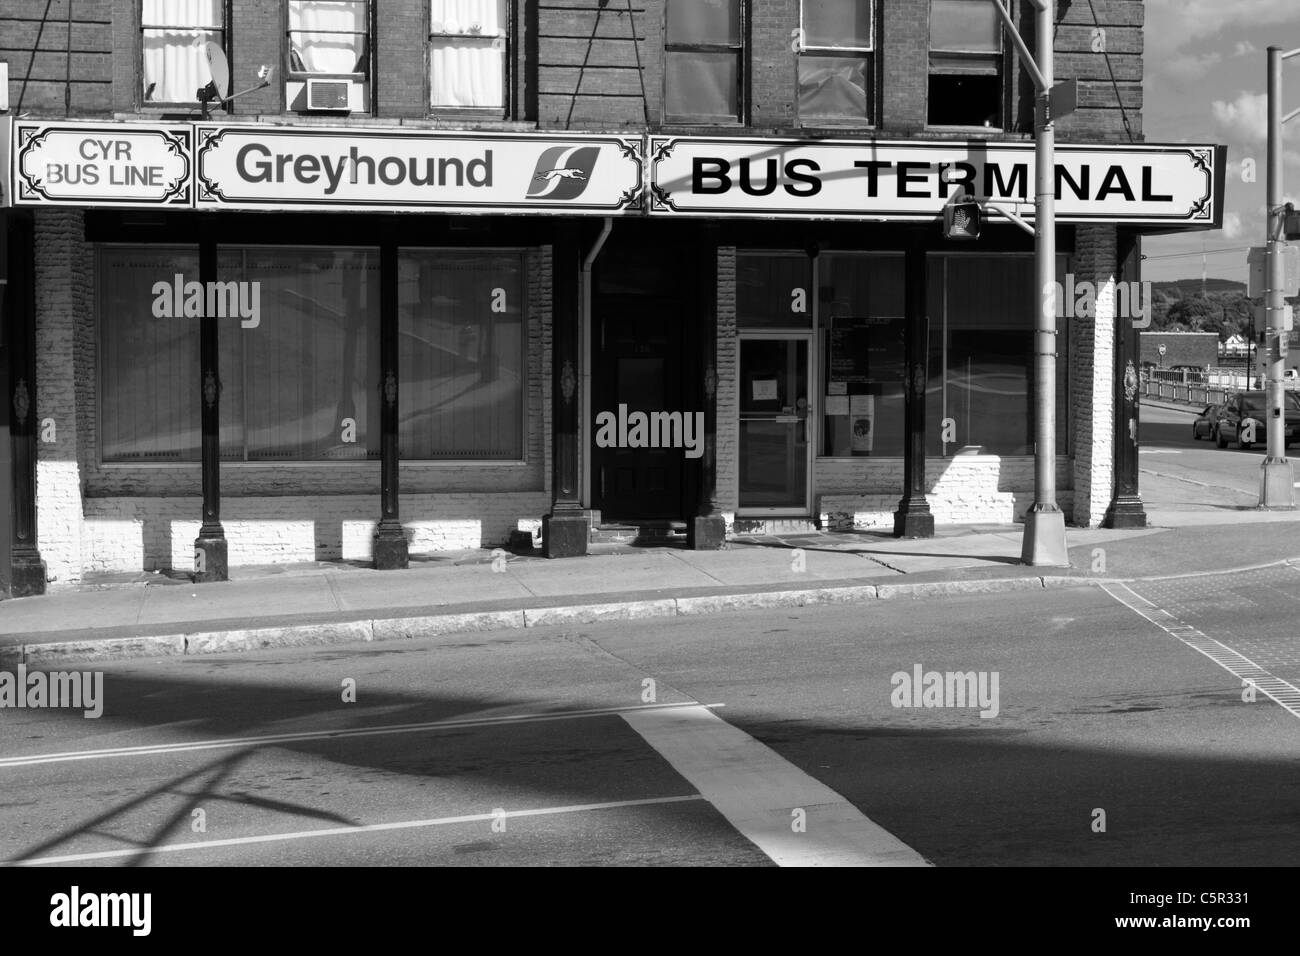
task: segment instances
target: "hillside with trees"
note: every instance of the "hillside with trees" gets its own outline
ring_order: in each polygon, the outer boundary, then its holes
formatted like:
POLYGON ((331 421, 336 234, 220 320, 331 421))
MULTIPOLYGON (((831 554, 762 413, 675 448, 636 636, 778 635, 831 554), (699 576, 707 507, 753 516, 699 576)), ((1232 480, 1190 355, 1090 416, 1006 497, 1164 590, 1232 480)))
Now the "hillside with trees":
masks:
MULTIPOLYGON (((1236 334, 1252 335, 1252 303, 1246 298, 1246 284, 1222 279, 1206 280, 1203 293, 1201 279, 1152 282, 1152 331, 1171 331, 1216 332, 1222 342, 1236 334)), ((1291 297, 1287 301, 1294 306, 1300 305, 1300 297, 1291 297)))

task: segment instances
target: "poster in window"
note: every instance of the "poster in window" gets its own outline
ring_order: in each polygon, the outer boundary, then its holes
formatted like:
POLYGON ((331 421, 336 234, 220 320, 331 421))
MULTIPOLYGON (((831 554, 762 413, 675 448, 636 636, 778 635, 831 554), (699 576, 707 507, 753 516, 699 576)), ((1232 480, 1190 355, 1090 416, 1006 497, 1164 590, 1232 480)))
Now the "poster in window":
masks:
POLYGON ((852 395, 850 403, 850 418, 852 423, 851 440, 851 450, 854 455, 872 453, 874 442, 875 409, 874 395, 852 395))

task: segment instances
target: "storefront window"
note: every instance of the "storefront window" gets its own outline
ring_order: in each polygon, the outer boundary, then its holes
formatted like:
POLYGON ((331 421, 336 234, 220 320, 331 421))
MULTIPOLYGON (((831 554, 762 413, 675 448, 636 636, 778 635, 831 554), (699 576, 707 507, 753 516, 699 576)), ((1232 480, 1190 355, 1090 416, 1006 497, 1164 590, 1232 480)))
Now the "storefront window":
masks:
POLYGON ((821 454, 828 457, 902 456, 904 446, 905 340, 903 256, 824 253, 817 259, 821 292, 818 317, 821 364, 823 436, 821 454))
POLYGON ((153 247, 145 249, 104 248, 99 252, 98 267, 100 416, 99 425, 102 459, 111 462, 159 462, 198 461, 200 449, 199 362, 199 328, 196 320, 155 316, 156 282, 172 283, 176 274, 197 279, 199 264, 198 250, 153 247))
MULTIPOLYGON (((1034 455, 1033 391, 1034 325, 1038 302, 1035 293, 1033 257, 1005 255, 995 256, 933 256, 929 258, 930 348, 927 406, 927 454, 940 458, 957 454, 1034 455)), ((1057 340, 1057 454, 1068 453, 1068 331, 1062 322, 1057 340)))
POLYGON ((373 386, 379 379, 379 254, 377 250, 334 248, 226 248, 219 254, 218 273, 256 291, 261 311, 257 324, 227 319, 221 327, 223 396, 221 447, 223 457, 253 461, 312 461, 378 458, 380 433, 377 389, 373 386))
POLYGON ((810 329, 812 325, 814 294, 811 259, 804 253, 755 253, 737 254, 737 319, 740 327, 750 329, 810 329))
POLYGON ((403 250, 399 256, 400 448, 404 460, 519 460, 523 458, 523 396, 526 377, 522 255, 517 252, 457 252, 430 250, 403 250))

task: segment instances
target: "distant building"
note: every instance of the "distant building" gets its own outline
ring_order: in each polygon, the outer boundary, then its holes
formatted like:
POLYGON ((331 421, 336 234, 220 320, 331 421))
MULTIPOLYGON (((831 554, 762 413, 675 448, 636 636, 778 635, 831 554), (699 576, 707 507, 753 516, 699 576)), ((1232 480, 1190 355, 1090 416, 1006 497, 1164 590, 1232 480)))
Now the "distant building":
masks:
POLYGON ((1168 369, 1188 367, 1204 369, 1218 364, 1219 349, 1218 334, 1213 332, 1140 332, 1139 336, 1140 342, 1140 357, 1142 365, 1168 369), (1160 348, 1163 344, 1165 352, 1161 355, 1160 348))

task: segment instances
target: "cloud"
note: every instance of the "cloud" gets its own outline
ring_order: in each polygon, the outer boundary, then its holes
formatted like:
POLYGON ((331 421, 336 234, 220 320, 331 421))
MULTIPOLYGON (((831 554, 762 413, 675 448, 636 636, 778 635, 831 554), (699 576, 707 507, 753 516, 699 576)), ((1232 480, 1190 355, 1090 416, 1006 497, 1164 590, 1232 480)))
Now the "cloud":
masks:
POLYGON ((1192 42, 1219 34, 1230 24, 1249 24, 1253 27, 1262 27, 1280 23, 1294 23, 1297 18, 1296 0, 1147 0, 1145 38, 1147 63, 1159 63, 1192 42))
POLYGON ((1233 54, 1234 57, 1238 57, 1250 55, 1258 52, 1258 48, 1248 40, 1243 40, 1236 43, 1233 54))
POLYGON ((1161 68, 1164 73, 1176 79, 1187 81, 1193 80, 1203 76, 1213 67, 1220 63, 1223 57, 1217 51, 1204 54, 1196 54, 1186 53, 1176 54, 1163 61, 1161 68))
POLYGON ((1221 130, 1238 139, 1253 143, 1260 143, 1266 141, 1267 131, 1267 99, 1265 94, 1242 91, 1233 102, 1215 100, 1212 105, 1212 111, 1215 122, 1221 130))
POLYGON ((1225 239, 1233 240, 1241 238, 1245 233, 1242 217, 1238 213, 1232 212, 1225 212, 1222 231, 1223 235, 1225 239))

